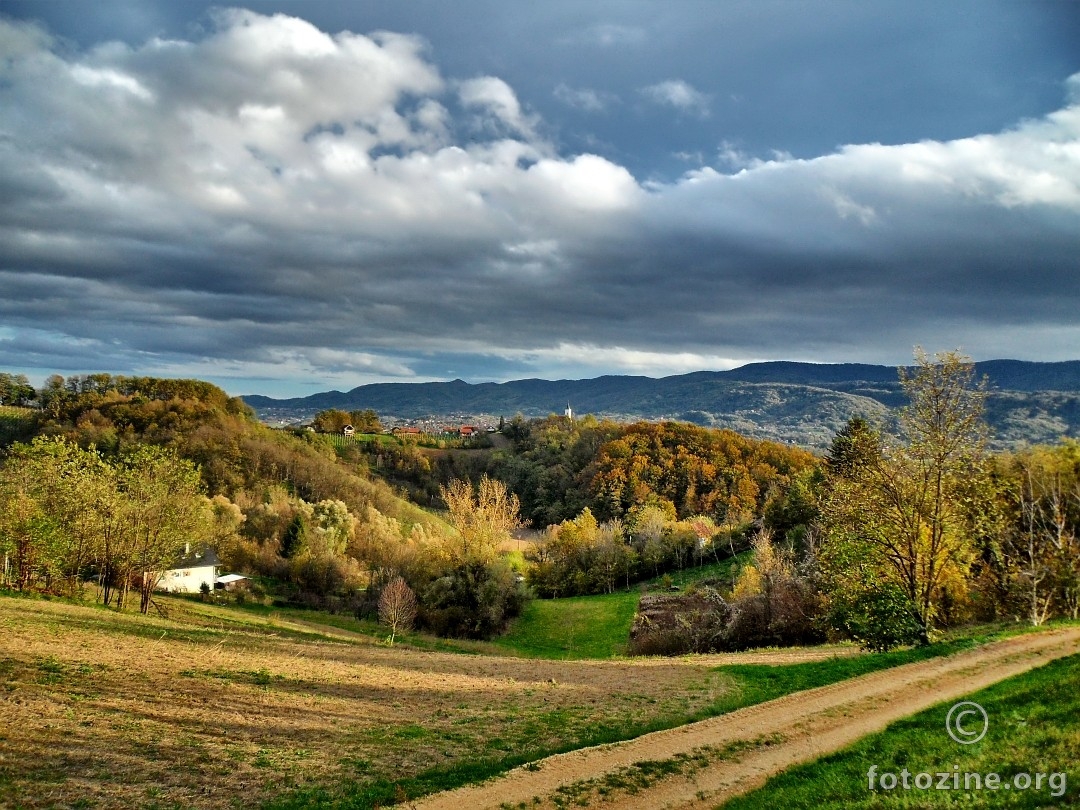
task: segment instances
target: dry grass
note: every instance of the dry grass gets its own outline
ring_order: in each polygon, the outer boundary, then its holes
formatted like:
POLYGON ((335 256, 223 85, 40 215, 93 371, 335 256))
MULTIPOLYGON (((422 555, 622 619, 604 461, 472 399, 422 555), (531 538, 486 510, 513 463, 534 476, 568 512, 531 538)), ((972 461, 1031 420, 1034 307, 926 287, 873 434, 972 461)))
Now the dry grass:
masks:
POLYGON ((303 785, 404 778, 434 767, 526 751, 548 751, 589 741, 598 728, 644 726, 704 709, 730 689, 731 681, 706 658, 665 662, 599 661, 557 662, 447 654, 380 646, 364 638, 310 636, 209 609, 194 611, 175 601, 169 619, 117 613, 89 606, 0 597, 0 807, 252 806, 303 785))

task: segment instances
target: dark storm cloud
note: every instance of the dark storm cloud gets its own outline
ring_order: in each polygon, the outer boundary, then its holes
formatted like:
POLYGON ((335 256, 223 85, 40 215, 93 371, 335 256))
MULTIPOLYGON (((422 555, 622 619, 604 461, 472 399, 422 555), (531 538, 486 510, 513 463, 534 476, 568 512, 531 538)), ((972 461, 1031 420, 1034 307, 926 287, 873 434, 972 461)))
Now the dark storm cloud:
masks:
MULTIPOLYGON (((1080 333, 1074 314, 1080 301, 1080 77, 1058 88, 1058 111, 960 138, 846 145, 809 158, 753 159, 727 147, 723 163, 661 181, 644 181, 615 159, 560 149, 549 125, 502 76, 445 76, 427 44, 415 35, 337 33, 293 17, 216 11, 201 34, 81 49, 58 43, 39 27, 0 22, 0 103, 13 113, 0 124, 0 363, 9 367, 195 374, 217 379, 302 381, 314 378, 342 387, 373 379, 680 372, 762 358, 903 362, 914 343, 965 349, 979 356, 1075 357, 1080 333)), ((565 91, 563 102, 626 97, 698 125, 721 117, 723 97, 688 79, 654 75, 607 95, 565 91)), ((571 49, 621 38, 640 51, 664 31, 629 22, 552 27, 553 47, 571 49)))

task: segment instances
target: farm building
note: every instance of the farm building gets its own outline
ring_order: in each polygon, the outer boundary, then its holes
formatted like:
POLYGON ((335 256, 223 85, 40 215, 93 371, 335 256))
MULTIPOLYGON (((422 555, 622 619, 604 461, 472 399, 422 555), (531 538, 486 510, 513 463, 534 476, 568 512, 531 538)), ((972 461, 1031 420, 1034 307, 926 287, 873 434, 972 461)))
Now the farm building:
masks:
POLYGON ((226 590, 230 591, 243 589, 248 584, 248 577, 236 574, 225 574, 217 578, 214 585, 215 589, 226 590))
POLYGON ((204 582, 210 590, 214 588, 221 565, 220 561, 213 548, 194 552, 187 546, 184 554, 170 568, 163 572, 157 586, 158 590, 177 593, 199 593, 204 582))

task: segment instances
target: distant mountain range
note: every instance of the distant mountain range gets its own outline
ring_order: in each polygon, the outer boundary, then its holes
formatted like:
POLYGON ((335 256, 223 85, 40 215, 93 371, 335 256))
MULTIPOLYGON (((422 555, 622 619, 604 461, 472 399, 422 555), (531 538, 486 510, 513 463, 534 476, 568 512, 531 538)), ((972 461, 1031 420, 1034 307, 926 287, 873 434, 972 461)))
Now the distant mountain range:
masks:
MULTIPOLYGON (((736 430, 743 434, 818 448, 827 447, 833 435, 853 414, 888 421, 905 401, 896 367, 861 364, 821 364, 765 361, 722 372, 704 371, 656 379, 642 376, 606 376, 583 380, 524 379, 502 383, 426 382, 365 384, 347 392, 331 391, 300 398, 278 399, 255 395, 243 397, 265 420, 302 420, 323 409, 373 409, 382 416, 415 419, 489 414, 509 418, 518 413, 531 417, 563 412, 568 402, 577 414, 589 413, 620 419, 674 419, 736 430)), ((1062 436, 1080 436, 1080 361, 1046 363, 995 359, 975 364, 978 377, 987 376, 991 391, 986 411, 998 446, 1058 441, 1062 436)))

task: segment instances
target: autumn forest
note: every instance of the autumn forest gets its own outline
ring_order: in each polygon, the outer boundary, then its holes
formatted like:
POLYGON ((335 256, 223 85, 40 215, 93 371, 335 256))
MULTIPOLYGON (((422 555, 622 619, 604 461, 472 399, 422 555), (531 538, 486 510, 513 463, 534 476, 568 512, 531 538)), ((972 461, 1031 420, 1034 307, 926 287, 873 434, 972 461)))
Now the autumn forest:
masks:
POLYGON ((851 638, 874 650, 926 642, 942 628, 1006 618, 1035 624, 1080 613, 1080 446, 1075 441, 991 454, 982 410, 986 391, 967 359, 955 353, 921 355, 900 380, 909 401, 894 427, 853 414, 822 457, 800 448, 679 422, 622 424, 590 417, 506 418, 497 446, 446 449, 380 437, 377 414, 364 413, 366 436, 342 443, 335 413, 320 414, 313 430, 268 428, 238 399, 205 382, 96 375, 49 379, 39 391, 11 374, 2 376, 4 460, 0 475, 0 537, 4 588, 94 598, 119 608, 136 592, 143 612, 153 610, 158 574, 190 543, 214 548, 227 569, 250 578, 245 598, 384 619, 396 631, 400 620, 443 636, 489 638, 500 633, 530 599, 609 593, 687 569, 733 560, 730 579, 704 578, 689 590, 668 595, 670 621, 636 627, 631 651, 653 653, 719 650, 851 638))

